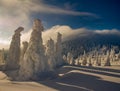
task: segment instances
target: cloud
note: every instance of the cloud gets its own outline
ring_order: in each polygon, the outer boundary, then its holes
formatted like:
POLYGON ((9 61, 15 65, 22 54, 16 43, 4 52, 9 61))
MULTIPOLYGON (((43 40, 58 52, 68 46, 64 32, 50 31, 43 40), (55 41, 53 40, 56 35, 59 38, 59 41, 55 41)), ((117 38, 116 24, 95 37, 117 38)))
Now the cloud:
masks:
POLYGON ((1 0, 0 3, 1 7, 8 9, 9 13, 13 14, 11 15, 16 15, 16 13, 25 13, 29 14, 33 12, 38 12, 49 14, 47 13, 56 14, 64 14, 62 15, 66 14, 68 15, 83 16, 96 16, 95 14, 87 12, 81 12, 73 11, 65 9, 60 8, 56 6, 46 4, 42 2, 44 0, 35 0, 33 3, 33 0, 1 0), (38 1, 40 2, 35 2, 38 1))
POLYGON ((105 30, 100 31, 102 30, 96 30, 95 33, 102 34, 116 34, 120 35, 120 31, 119 31, 116 29, 109 30, 107 29, 103 29, 105 30))
MULTIPOLYGON (((51 27, 53 28, 48 29, 43 32, 42 31, 42 36, 44 44, 48 41, 46 40, 49 40, 51 37, 56 43, 57 35, 58 32, 62 34, 63 36, 63 40, 65 40, 63 41, 68 40, 67 38, 69 37, 69 39, 80 35, 80 36, 84 36, 84 34, 87 34, 93 31, 89 31, 85 28, 73 29, 70 27, 66 25, 61 25, 63 26, 57 25, 55 26, 51 27)), ((21 40, 24 41, 29 41, 32 30, 31 28, 28 32, 22 34, 24 35, 21 36, 21 40)))
MULTIPOLYGON (((92 34, 113 34, 118 35, 119 34, 120 36, 120 31, 116 29, 109 30, 105 29, 107 30, 98 30, 92 31, 88 29, 84 28, 73 29, 70 27, 66 25, 61 25, 63 26, 57 25, 55 26, 51 27, 53 28, 48 29, 43 32, 42 31, 42 36, 44 44, 45 44, 51 37, 56 43, 57 35, 58 32, 62 34, 63 41, 69 40, 77 37, 84 36, 88 36, 92 34)), ((29 41, 32 30, 27 31, 29 32, 23 34, 22 37, 22 41, 29 41)))

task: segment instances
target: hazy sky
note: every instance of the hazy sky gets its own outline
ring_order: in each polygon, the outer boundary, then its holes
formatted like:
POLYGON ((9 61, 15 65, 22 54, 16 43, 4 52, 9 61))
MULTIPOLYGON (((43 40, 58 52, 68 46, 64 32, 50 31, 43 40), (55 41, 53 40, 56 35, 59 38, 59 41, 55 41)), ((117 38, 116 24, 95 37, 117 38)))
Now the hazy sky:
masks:
POLYGON ((25 31, 23 32, 27 32, 30 28, 31 30, 33 20, 36 18, 40 18, 42 21, 45 28, 46 29, 47 29, 55 25, 67 25, 73 28, 83 28, 81 27, 87 28, 93 30, 98 30, 109 29, 107 30, 115 29, 120 30, 120 17, 119 19, 120 14, 119 10, 120 6, 119 0, 0 0, 0 43, 7 44, 10 39, 13 32, 17 27, 22 26, 25 28, 25 31))

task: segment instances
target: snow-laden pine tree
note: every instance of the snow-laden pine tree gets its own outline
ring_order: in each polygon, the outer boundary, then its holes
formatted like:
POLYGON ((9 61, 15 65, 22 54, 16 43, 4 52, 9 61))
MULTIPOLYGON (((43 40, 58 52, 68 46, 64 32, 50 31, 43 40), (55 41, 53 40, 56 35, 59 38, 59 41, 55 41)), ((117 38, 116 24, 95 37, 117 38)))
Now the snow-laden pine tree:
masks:
POLYGON ((87 56, 85 50, 84 52, 82 61, 82 65, 84 65, 84 67, 87 63, 87 56))
POLYGON ((22 27, 18 27, 20 28, 16 29, 14 35, 12 36, 12 40, 10 46, 7 58, 6 67, 7 70, 14 69, 18 69, 19 68, 20 54, 20 36, 21 36, 20 32, 23 31, 24 28, 22 27))
POLYGON ((119 50, 118 57, 118 61, 120 61, 120 52, 119 50))
POLYGON ((73 65, 73 56, 69 51, 67 54, 67 60, 68 64, 73 65))
POLYGON ((110 54, 108 50, 107 52, 107 56, 106 54, 105 62, 104 66, 111 66, 110 59, 110 54))
MULTIPOLYGON (((20 66, 25 65, 23 63, 24 55, 28 47, 28 43, 29 42, 26 41, 22 42, 23 47, 21 51, 20 64, 19 62, 20 66)), ((20 70, 21 71, 24 71, 22 70, 21 69, 20 67, 20 70)), ((23 72, 18 72, 21 73, 23 72)))
POLYGON ((79 58, 78 58, 76 59, 75 60, 75 65, 79 65, 79 58))
POLYGON ((117 57, 117 61, 120 61, 120 50, 117 57))
POLYGON ((63 64, 64 62, 62 56, 62 33, 61 35, 58 31, 57 38, 57 40, 55 50, 56 63, 56 66, 59 66, 63 64))
POLYGON ((51 70, 53 70, 56 66, 55 53, 55 51, 54 40, 53 40, 50 38, 51 39, 47 41, 46 50, 46 54, 48 62, 49 68, 51 70))
POLYGON ((97 51, 96 50, 95 61, 95 66, 99 66, 99 55, 97 51))
POLYGON ((98 66, 101 66, 101 55, 98 55, 98 66))
POLYGON ((115 53, 114 49, 111 49, 110 54, 110 60, 111 62, 115 61, 115 53))
POLYGON ((44 51, 45 47, 43 46, 42 35, 43 27, 40 20, 39 19, 35 19, 33 25, 33 30, 31 34, 30 40, 28 46, 28 47, 24 55, 24 57, 21 63, 19 74, 20 75, 20 79, 23 80, 37 79, 37 78, 41 72, 45 72, 48 68, 47 59, 46 61, 45 53, 45 49, 44 51))
POLYGON ((23 46, 23 47, 21 51, 21 57, 20 62, 23 60, 24 56, 25 53, 28 47, 28 43, 29 42, 26 41, 22 42, 23 46))
POLYGON ((0 65, 5 65, 5 58, 4 47, 1 51, 0 49, 0 65))
POLYGON ((63 58, 64 62, 68 64, 66 55, 63 55, 63 58))
POLYGON ((93 56, 89 55, 88 60, 88 66, 92 66, 92 57, 93 56))

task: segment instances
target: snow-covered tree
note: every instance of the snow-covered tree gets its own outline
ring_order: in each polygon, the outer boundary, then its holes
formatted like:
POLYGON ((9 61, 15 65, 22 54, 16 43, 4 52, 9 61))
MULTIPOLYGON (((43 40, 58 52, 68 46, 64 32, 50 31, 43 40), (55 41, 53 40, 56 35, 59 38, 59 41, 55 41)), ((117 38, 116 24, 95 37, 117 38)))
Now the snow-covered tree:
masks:
POLYGON ((23 47, 21 51, 21 59, 20 60, 22 61, 24 57, 24 55, 28 47, 28 43, 29 42, 26 41, 22 42, 23 46, 23 47))
POLYGON ((5 65, 5 59, 4 48, 1 50, 0 51, 0 65, 5 65))
POLYGON ((75 60, 75 65, 79 65, 79 58, 78 58, 76 59, 75 60))
POLYGON ((91 61, 92 57, 90 56, 89 55, 88 62, 88 66, 92 66, 92 62, 91 61))
POLYGON ((16 29, 14 35, 12 36, 12 40, 10 46, 7 58, 6 67, 6 69, 10 69, 8 70, 13 69, 18 69, 19 68, 20 54, 20 36, 21 36, 20 32, 23 31, 24 28, 22 27, 18 27, 20 28, 16 29))
POLYGON ((68 64, 73 65, 74 64, 73 60, 73 56, 69 51, 67 54, 67 60, 68 64))
POLYGON ((85 50, 84 52, 82 61, 82 65, 86 65, 87 63, 87 56, 85 50))
POLYGON ((108 50, 107 52, 107 56, 106 54, 105 62, 104 66, 111 66, 110 59, 110 54, 108 50))
POLYGON ((51 39, 47 41, 46 53, 49 67, 50 70, 53 70, 54 69, 56 65, 55 56, 55 49, 54 51, 55 47, 54 49, 55 45, 54 47, 54 41, 50 38, 51 39))
POLYGON ((57 40, 55 50, 56 62, 56 66, 62 65, 64 62, 62 58, 62 33, 61 35, 58 31, 57 38, 57 40))
POLYGON ((28 46, 28 47, 24 55, 24 57, 22 61, 21 60, 20 72, 19 70, 20 79, 25 80, 33 79, 37 79, 41 73, 42 72, 44 72, 48 70, 48 66, 47 61, 45 54, 45 52, 42 39, 42 35, 43 27, 40 20, 38 19, 36 19, 33 24, 33 30, 31 34, 30 40, 28 46))
POLYGON ((67 61, 67 59, 66 55, 63 55, 63 59, 65 63, 69 63, 67 61))
POLYGON ((111 49, 110 54, 110 61, 115 61, 115 53, 114 49, 111 49))

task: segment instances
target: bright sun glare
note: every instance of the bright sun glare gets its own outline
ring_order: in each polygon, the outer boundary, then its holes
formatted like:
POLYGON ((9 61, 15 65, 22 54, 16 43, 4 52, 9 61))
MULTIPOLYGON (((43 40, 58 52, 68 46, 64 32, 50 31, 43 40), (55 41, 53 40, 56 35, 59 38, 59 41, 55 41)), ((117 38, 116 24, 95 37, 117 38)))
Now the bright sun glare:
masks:
POLYGON ((9 44, 9 41, 4 40, 0 39, 0 44, 7 44, 5 45, 9 44))

